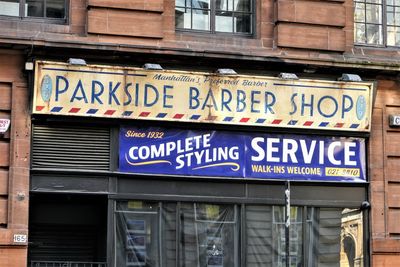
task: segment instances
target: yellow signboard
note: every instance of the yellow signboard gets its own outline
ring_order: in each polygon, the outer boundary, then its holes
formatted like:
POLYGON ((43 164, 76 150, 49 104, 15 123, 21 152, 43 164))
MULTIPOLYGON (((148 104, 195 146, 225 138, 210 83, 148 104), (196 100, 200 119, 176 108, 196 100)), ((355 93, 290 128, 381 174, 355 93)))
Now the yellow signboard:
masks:
POLYGON ((63 63, 47 62, 36 62, 33 113, 43 114, 105 117, 134 119, 161 120, 259 126, 360 131, 369 131, 370 127, 373 84, 365 82, 359 83, 339 82, 319 80, 284 80, 273 77, 236 75, 224 76, 208 73, 173 71, 152 71, 136 68, 93 65, 83 66, 74 66, 63 63))

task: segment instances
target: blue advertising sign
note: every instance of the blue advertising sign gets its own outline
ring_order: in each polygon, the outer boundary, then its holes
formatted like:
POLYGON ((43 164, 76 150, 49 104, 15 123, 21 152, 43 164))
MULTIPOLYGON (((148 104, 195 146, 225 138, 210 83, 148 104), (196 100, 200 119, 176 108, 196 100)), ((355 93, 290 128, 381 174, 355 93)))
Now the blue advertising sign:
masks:
POLYGON ((331 181, 366 182, 365 163, 365 141, 361 138, 328 137, 256 133, 238 133, 219 131, 193 131, 153 127, 149 128, 129 127, 120 129, 119 168, 120 172, 196 176, 271 179, 331 181))

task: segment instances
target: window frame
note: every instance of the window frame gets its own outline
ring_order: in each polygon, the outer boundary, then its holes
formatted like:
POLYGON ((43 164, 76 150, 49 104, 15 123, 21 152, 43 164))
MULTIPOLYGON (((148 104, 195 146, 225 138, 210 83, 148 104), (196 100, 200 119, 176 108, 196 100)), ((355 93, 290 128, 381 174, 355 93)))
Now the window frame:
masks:
MULTIPOLYGON (((209 9, 198 8, 179 6, 176 5, 176 0, 175 1, 175 9, 174 14, 176 20, 176 9, 179 8, 183 9, 200 10, 209 10, 210 14, 210 18, 209 22, 210 30, 203 30, 188 28, 178 28, 175 22, 175 31, 180 32, 194 33, 210 35, 225 36, 253 37, 256 33, 256 0, 248 0, 250 7, 249 11, 230 11, 233 13, 245 14, 249 14, 250 18, 250 32, 246 33, 247 32, 228 32, 216 31, 216 13, 218 12, 216 8, 215 0, 210 0, 210 5, 209 9)), ((193 21, 193 14, 191 11, 191 27, 193 27, 192 23, 193 21)), ((193 0, 184 0, 186 1, 191 1, 193 0)), ((234 1, 240 1, 236 0, 234 1)))
MULTIPOLYGON (((369 47, 376 48, 386 48, 399 49, 400 45, 388 45, 388 27, 396 27, 395 25, 388 25, 387 16, 387 6, 393 6, 395 11, 398 7, 400 10, 400 5, 388 5, 387 2, 389 0, 382 0, 382 3, 378 4, 379 3, 368 2, 365 0, 354 0, 354 17, 353 21, 354 41, 354 45, 359 46, 369 47), (366 42, 359 42, 356 38, 356 25, 359 24, 366 26, 369 25, 376 25, 381 26, 382 44, 368 43, 365 38, 366 42), (372 5, 381 6, 382 8, 381 19, 380 23, 370 23, 366 21, 367 13, 367 4, 372 5), (360 3, 365 5, 364 10, 363 8, 364 14, 364 22, 357 22, 355 18, 356 12, 356 3, 360 3)), ((366 38, 367 34, 365 29, 364 37, 366 38)), ((399 26, 396 26, 400 28, 400 24, 399 26)))
MULTIPOLYGON (((108 230, 110 234, 108 244, 111 244, 108 249, 111 254, 108 258, 110 266, 118 266, 117 263, 118 230, 118 218, 117 213, 130 212, 126 210, 118 210, 118 203, 133 201, 153 202, 157 207, 157 212, 156 216, 159 232, 155 239, 158 249, 156 249, 159 260, 159 267, 165 266, 164 259, 166 241, 162 235, 164 229, 163 204, 175 204, 175 235, 176 239, 172 247, 175 251, 175 260, 176 266, 181 266, 182 262, 180 256, 184 250, 178 240, 182 240, 182 229, 181 204, 193 206, 193 215, 196 216, 196 204, 225 205, 233 206, 234 214, 234 221, 222 222, 234 225, 233 236, 235 240, 234 250, 235 266, 246 266, 249 254, 247 249, 249 237, 248 228, 249 218, 247 212, 247 208, 256 206, 261 207, 270 207, 272 213, 271 230, 274 235, 273 229, 274 225, 279 224, 283 225, 286 223, 273 220, 275 207, 285 209, 285 206, 281 204, 261 203, 248 203, 211 201, 213 202, 191 200, 193 201, 181 201, 173 199, 164 200, 160 199, 153 199, 117 197, 113 197, 108 199, 110 204, 108 214, 112 224, 108 224, 108 230)), ((323 235, 319 232, 315 233, 315 226, 319 226, 320 221, 323 217, 314 212, 322 209, 342 209, 342 212, 346 209, 340 205, 329 206, 329 207, 310 205, 293 205, 292 207, 302 214, 300 220, 295 223, 301 225, 299 233, 301 240, 300 242, 294 242, 299 249, 297 255, 301 257, 297 263, 301 263, 301 266, 313 266, 317 262, 315 257, 310 261, 310 255, 314 256, 316 251, 308 244, 312 239, 314 244, 318 244, 318 239, 323 235)), ((361 217, 361 234, 358 238, 362 241, 362 263, 367 266, 369 262, 368 238, 369 232, 368 217, 370 212, 354 207, 349 210, 357 211, 361 217)), ((285 231, 284 242, 287 244, 281 254, 276 254, 277 250, 271 253, 271 258, 273 263, 282 266, 286 261, 279 261, 279 255, 284 255, 286 258, 292 254, 289 249, 293 240, 290 233, 285 231)), ((193 223, 213 223, 212 221, 196 220, 195 217, 193 223)), ((274 241, 272 244, 274 250, 279 248, 274 241)), ((343 231, 341 222, 340 232, 340 236, 342 236, 343 231)), ((271 236, 273 242, 277 236, 271 236)), ((140 213, 140 211, 132 211, 132 213, 140 213)), ((291 226, 295 222, 291 220, 291 226)), ((340 247, 343 241, 339 241, 340 247)))
MULTIPOLYGON (((69 22, 69 14, 70 6, 69 8, 70 0, 63 0, 64 2, 65 11, 64 18, 39 17, 29 16, 24 16, 25 10, 26 0, 19 0, 18 5, 19 3, 19 13, 17 16, 5 15, 0 14, 0 19, 16 20, 21 21, 26 21, 42 23, 45 22, 45 23, 60 24, 68 24, 69 22)), ((47 0, 44 0, 44 13, 46 13, 46 4, 47 0)))

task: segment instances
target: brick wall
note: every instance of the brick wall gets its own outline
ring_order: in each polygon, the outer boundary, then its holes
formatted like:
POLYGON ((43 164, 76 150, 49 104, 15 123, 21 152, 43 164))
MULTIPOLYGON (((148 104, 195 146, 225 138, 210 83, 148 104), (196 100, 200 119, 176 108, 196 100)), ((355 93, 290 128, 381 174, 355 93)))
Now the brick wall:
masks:
POLYGON ((389 120, 388 118, 390 114, 400 114, 400 83, 395 80, 382 80, 379 80, 378 90, 373 113, 372 129, 370 141, 369 161, 371 182, 371 199, 372 207, 371 211, 372 241, 373 266, 397 266, 400 261, 400 223, 400 133, 400 129, 388 127, 389 120))
POLYGON ((28 94, 27 85, 22 73, 23 67, 23 57, 15 51, 0 49, 0 118, 6 118, 11 119, 11 123, 9 131, 4 135, 0 135, 0 266, 8 266, 13 267, 26 266, 27 248, 27 242, 21 243, 17 243, 13 241, 14 234, 28 234, 28 211, 29 189, 29 164, 30 142, 30 120, 28 110, 28 94))

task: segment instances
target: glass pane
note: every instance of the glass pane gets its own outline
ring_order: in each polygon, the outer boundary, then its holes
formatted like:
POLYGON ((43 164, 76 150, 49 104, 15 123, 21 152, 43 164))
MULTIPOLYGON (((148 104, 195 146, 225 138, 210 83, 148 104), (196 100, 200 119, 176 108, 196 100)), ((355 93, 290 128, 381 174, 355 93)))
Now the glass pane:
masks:
POLYGON ((175 6, 180 7, 190 7, 191 5, 191 0, 176 0, 175 5, 175 6))
MULTIPOLYGON (((210 30, 210 13, 209 11, 201 10, 193 10, 193 22, 192 29, 201 30, 210 30)), ((186 21, 190 18, 186 18, 186 13, 185 16, 185 27, 186 25, 186 21)))
POLYGON ((355 22, 365 22, 365 4, 363 3, 356 3, 355 10, 355 22))
POLYGON ((383 43, 382 31, 382 27, 379 25, 367 25, 366 33, 367 43, 370 44, 382 45, 383 43))
POLYGON ((190 14, 191 9, 180 8, 176 8, 175 11, 175 24, 177 28, 183 28, 190 29, 191 27, 191 18, 190 14), (188 13, 185 13, 185 9, 186 11, 188 13))
POLYGON ((363 266, 363 224, 362 213, 357 209, 325 208, 307 208, 306 229, 306 241, 304 239, 306 259, 306 266, 333 266, 348 267, 363 266))
POLYGON ((394 25, 399 26, 400 26, 400 8, 396 8, 396 10, 394 16, 394 25))
POLYGON ((159 211, 158 204, 156 203, 137 201, 127 201, 125 202, 118 202, 116 212, 115 210, 116 232, 116 258, 117 266, 143 266, 156 267, 160 266, 159 257, 160 248, 159 247, 159 211))
POLYGON ((235 211, 236 207, 231 205, 188 204, 181 204, 180 215, 181 233, 181 237, 179 246, 182 266, 215 267, 232 267, 237 266, 238 244, 238 219, 235 211))
POLYGON ((219 32, 228 32, 232 33, 233 31, 233 23, 232 12, 216 12, 215 23, 215 30, 219 32))
POLYGON ((394 25, 395 21, 394 20, 394 8, 390 6, 387 6, 387 14, 386 12, 387 20, 387 25, 394 25))
POLYGON ((44 0, 27 0, 26 2, 28 6, 28 13, 27 15, 31 17, 44 17, 44 0))
POLYGON ((362 212, 357 209, 344 209, 341 213, 341 248, 340 259, 341 267, 354 266, 363 266, 363 219, 362 212))
POLYGON ((236 14, 236 16, 234 18, 234 32, 243 33, 251 33, 252 31, 251 15, 249 14, 236 14))
POLYGON ((176 230, 177 226, 176 219, 177 205, 174 203, 162 203, 162 221, 163 225, 162 236, 163 267, 176 267, 177 260, 176 257, 176 230))
POLYGON ((397 28, 396 37, 396 41, 395 46, 400 46, 400 32, 399 28, 397 28))
POLYGON ((382 24, 382 7, 378 5, 368 5, 367 3, 366 8, 366 19, 367 23, 371 23, 382 24))
POLYGON ((246 211, 245 215, 246 221, 246 228, 245 232, 246 240, 246 267, 257 267, 274 266, 272 263, 273 259, 273 255, 279 255, 279 250, 278 252, 279 247, 275 247, 271 237, 272 229, 272 206, 250 206, 246 206, 246 211))
POLYGON ((396 6, 400 6, 400 0, 394 0, 394 5, 396 6))
POLYGON ((47 0, 46 3, 46 17, 51 18, 64 18, 65 16, 65 0, 47 0))
POLYGON ((233 0, 216 0, 215 2, 215 6, 217 11, 233 11, 233 0))
POLYGON ((210 0, 192 0, 192 4, 193 8, 210 9, 210 0))
POLYGON ((366 0, 366 3, 373 3, 378 4, 382 4, 382 0, 366 0))
POLYGON ((0 1, 0 15, 15 16, 19 16, 19 0, 11 0, 7 1, 0 1))
POLYGON ((366 43, 366 37, 365 24, 361 24, 357 23, 355 25, 355 29, 354 33, 355 37, 355 42, 358 43, 366 43))
POLYGON ((235 9, 233 10, 238 11, 250 12, 251 6, 251 0, 235 0, 235 9))
POLYGON ((388 25, 387 30, 387 45, 390 46, 398 46, 400 41, 399 35, 400 33, 400 27, 389 27, 388 25))
POLYGON ((289 266, 293 267, 302 266, 303 256, 302 258, 303 253, 302 248, 303 244, 302 237, 303 228, 302 221, 302 209, 298 207, 291 207, 290 211, 291 223, 289 229, 289 255, 287 255, 286 250, 286 237, 285 214, 285 207, 274 206, 273 209, 273 233, 272 231, 274 245, 276 253, 274 255, 274 262, 273 266, 277 266, 282 267, 286 266, 286 262, 289 258, 289 266))
POLYGON ((394 4, 394 0, 387 0, 386 3, 388 5, 393 5, 394 4))

